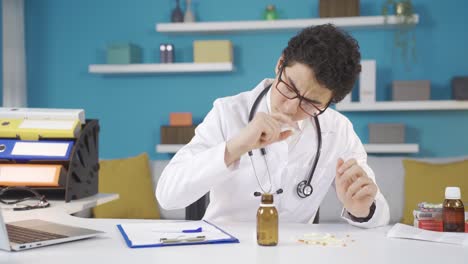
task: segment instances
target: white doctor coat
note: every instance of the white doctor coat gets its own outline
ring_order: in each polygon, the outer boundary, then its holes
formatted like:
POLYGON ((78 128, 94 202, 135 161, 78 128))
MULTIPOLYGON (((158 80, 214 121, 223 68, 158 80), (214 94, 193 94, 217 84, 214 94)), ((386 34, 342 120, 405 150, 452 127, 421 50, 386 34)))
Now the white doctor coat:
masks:
MULTIPOLYGON (((254 197, 253 193, 260 190, 247 153, 236 163, 228 167, 224 163, 225 146, 227 141, 238 134, 248 123, 249 112, 253 103, 262 90, 274 80, 265 79, 251 91, 241 93, 237 95, 216 100, 212 109, 201 124, 196 128, 195 135, 191 142, 178 151, 164 170, 157 185, 156 196, 161 206, 166 209, 177 209, 186 207, 207 193, 210 192, 210 202, 203 218, 215 221, 256 221, 256 212, 260 203, 260 197, 254 197)), ((321 202, 329 189, 334 183, 338 158, 348 159, 355 158, 371 179, 375 179, 374 172, 366 163, 367 155, 361 142, 354 131, 351 122, 343 115, 332 109, 328 109, 319 117, 322 133, 322 149, 320 158, 312 180, 313 194, 306 198, 300 198, 296 192, 297 184, 308 177, 317 147, 317 139, 315 127, 312 118, 299 122, 300 131, 284 141, 275 143, 266 147, 266 155, 262 156, 259 150, 254 150, 252 158, 258 177, 263 189, 269 189, 270 183, 266 167, 267 165, 271 176, 272 191, 282 188, 284 193, 274 196, 280 222, 293 222, 304 223, 312 221, 321 202)), ((362 227, 374 227, 388 224, 389 218, 389 207, 380 190, 375 199, 376 209, 373 216, 368 222, 360 223, 352 221, 347 212, 343 210, 342 217, 351 224, 362 227)), ((260 103, 257 112, 270 112, 269 92, 260 103)))

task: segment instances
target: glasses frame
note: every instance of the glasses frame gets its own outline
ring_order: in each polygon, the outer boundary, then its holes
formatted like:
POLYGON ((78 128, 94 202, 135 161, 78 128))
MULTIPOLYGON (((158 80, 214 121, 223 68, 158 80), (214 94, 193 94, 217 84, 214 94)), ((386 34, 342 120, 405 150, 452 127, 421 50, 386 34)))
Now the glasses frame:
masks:
POLYGON ((307 98, 301 95, 297 89, 291 86, 287 83, 281 78, 285 67, 284 63, 279 69, 278 80, 275 87, 278 92, 283 96, 288 99, 291 100, 298 98, 299 98, 299 108, 305 113, 312 117, 315 117, 322 114, 330 105, 332 101, 332 100, 329 101, 324 108, 321 108, 317 106, 313 103, 307 98), (312 114, 307 111, 301 106, 303 101, 313 106, 317 111, 313 113, 312 114), (295 94, 293 97, 285 95, 278 86, 281 83, 286 86, 286 88, 295 94))
POLYGON ((25 191, 30 193, 34 196, 28 196, 17 200, 11 201, 7 201, 0 198, 0 203, 2 203, 8 205, 12 205, 14 206, 13 210, 15 211, 19 211, 30 210, 35 209, 46 208, 50 206, 50 204, 45 197, 45 196, 40 194, 36 191, 30 188, 23 186, 10 186, 2 189, 0 189, 0 197, 9 191, 25 191), (38 200, 36 205, 20 204, 23 202, 28 200, 38 200))

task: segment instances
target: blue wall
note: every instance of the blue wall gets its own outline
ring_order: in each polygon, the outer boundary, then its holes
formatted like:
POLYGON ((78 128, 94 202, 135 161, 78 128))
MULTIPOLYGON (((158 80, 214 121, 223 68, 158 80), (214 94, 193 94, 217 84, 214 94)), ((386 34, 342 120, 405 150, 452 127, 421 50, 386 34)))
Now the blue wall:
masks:
MULTIPOLYGON (((293 33, 240 33, 221 35, 174 35, 158 33, 154 30, 156 22, 169 22, 173 0, 141 0, 137 1, 119 0, 43 0, 39 1, 26 1, 26 36, 28 72, 28 102, 30 107, 84 108, 88 118, 99 118, 101 125, 101 140, 100 157, 113 158, 135 155, 141 152, 148 152, 153 159, 169 158, 169 155, 155 153, 155 145, 159 143, 159 126, 168 124, 168 113, 176 111, 191 111, 196 122, 200 122, 210 109, 215 98, 234 94, 252 88, 264 77, 273 77, 275 61, 293 33), (113 42, 132 42, 141 46, 144 51, 144 62, 150 63, 159 61, 157 49, 160 43, 169 42, 176 46, 176 61, 190 62, 192 57, 192 43, 193 39, 230 39, 234 42, 236 71, 232 73, 212 74, 191 74, 135 76, 121 76, 113 77, 90 74, 87 70, 89 64, 105 62, 105 46, 113 42)), ((420 21, 415 30, 417 41, 417 61, 413 62, 409 70, 405 68, 393 41, 394 30, 357 30, 350 32, 359 40, 363 59, 376 59, 378 67, 378 100, 388 100, 391 79, 431 79, 433 99, 450 99, 450 80, 454 75, 468 75, 468 34, 466 33, 468 1, 432 1, 414 0, 415 7, 420 16, 420 21)), ((441 156, 462 155, 468 153, 468 141, 464 139, 468 131, 468 111, 403 112, 346 113, 354 123, 357 132, 367 143, 367 123, 372 122, 405 122, 408 127, 408 141, 421 143, 421 156, 441 156)), ((282 18, 306 18, 318 16, 318 0, 281 1, 277 0, 261 1, 238 0, 234 1, 200 0, 195 3, 196 14, 202 21, 237 20, 259 20, 265 6, 270 3, 276 4, 282 18)), ((379 15, 383 0, 361 0, 361 15, 379 15)))

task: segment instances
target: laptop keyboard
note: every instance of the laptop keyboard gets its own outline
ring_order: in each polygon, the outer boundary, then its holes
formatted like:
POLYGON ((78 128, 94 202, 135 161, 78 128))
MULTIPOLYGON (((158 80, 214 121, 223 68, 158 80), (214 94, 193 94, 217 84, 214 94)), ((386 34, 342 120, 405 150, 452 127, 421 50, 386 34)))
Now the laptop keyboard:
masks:
POLYGON ((21 244, 30 243, 55 239, 66 238, 67 236, 40 231, 13 225, 6 224, 7 231, 9 238, 10 242, 21 244))

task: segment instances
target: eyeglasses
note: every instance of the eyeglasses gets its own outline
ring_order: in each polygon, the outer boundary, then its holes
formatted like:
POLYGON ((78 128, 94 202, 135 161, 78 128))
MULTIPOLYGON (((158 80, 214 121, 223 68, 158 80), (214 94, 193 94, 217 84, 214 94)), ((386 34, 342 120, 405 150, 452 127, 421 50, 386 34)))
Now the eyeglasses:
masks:
POLYGON ((25 191, 29 192, 33 194, 33 196, 30 196, 16 200, 12 201, 6 201, 0 198, 0 203, 2 203, 8 205, 14 205, 14 206, 13 210, 18 211, 36 209, 41 208, 45 208, 50 206, 49 202, 46 199, 44 195, 41 195, 36 191, 32 189, 27 187, 17 186, 12 186, 1 189, 0 190, 0 197, 9 191, 25 191), (36 199, 38 200, 37 204, 33 205, 25 204, 19 204, 21 203, 28 200, 34 200, 32 199, 36 199))
POLYGON ((285 97, 290 100, 294 99, 299 98, 299 106, 302 111, 309 115, 313 117, 317 116, 321 114, 330 106, 331 100, 322 108, 317 106, 313 103, 309 99, 302 96, 296 88, 291 86, 282 79, 282 74, 284 70, 285 66, 281 66, 278 78, 278 81, 276 85, 276 89, 285 97))

